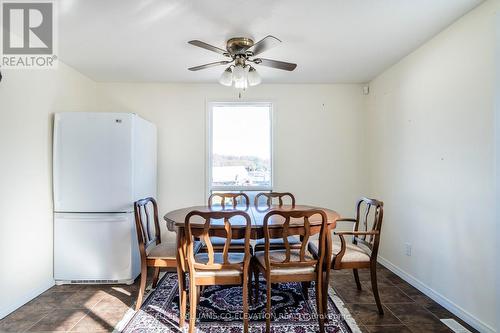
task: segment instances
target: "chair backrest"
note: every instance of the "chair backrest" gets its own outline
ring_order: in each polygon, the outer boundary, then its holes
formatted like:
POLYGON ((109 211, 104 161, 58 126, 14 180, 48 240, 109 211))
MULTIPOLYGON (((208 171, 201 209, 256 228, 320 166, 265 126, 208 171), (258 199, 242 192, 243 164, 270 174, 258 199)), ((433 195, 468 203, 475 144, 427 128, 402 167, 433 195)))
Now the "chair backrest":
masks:
POLYGON ((141 257, 145 257, 147 248, 152 245, 156 245, 161 243, 160 227, 158 217, 158 207, 154 198, 149 197, 144 199, 139 200, 134 203, 134 208, 137 237, 139 245, 139 249, 141 257))
POLYGON ((377 254, 380 239, 380 235, 383 217, 383 202, 375 199, 366 198, 362 198, 358 200, 356 207, 356 221, 353 227, 353 231, 360 231, 364 232, 371 231, 377 231, 378 233, 374 235, 365 235, 353 237, 353 244, 362 244, 369 248, 372 252, 372 256, 377 254))
POLYGON ((250 200, 247 194, 243 193, 212 193, 209 198, 208 201, 208 206, 211 207, 213 206, 213 199, 217 197, 221 197, 221 203, 222 209, 225 209, 226 205, 226 199, 230 199, 232 201, 232 205, 233 209, 236 209, 238 202, 238 198, 240 197, 244 199, 245 201, 246 209, 250 208, 249 207, 250 200))
MULTIPOLYGON (((322 210, 314 209, 309 210, 300 210, 284 211, 272 210, 264 216, 265 262, 268 272, 271 267, 282 267, 313 266, 317 264, 322 264, 325 251, 324 247, 327 229, 327 216, 322 210), (308 246, 308 242, 311 235, 311 217, 317 215, 318 219, 313 223, 321 225, 320 233, 319 252, 318 259, 307 259, 306 254, 308 246), (281 261, 277 261, 271 260, 269 251, 271 251, 270 242, 274 238, 283 238, 283 247, 285 251, 285 258, 281 261), (291 253, 292 249, 288 240, 288 236, 301 235, 301 243, 297 260, 293 260, 291 253)), ((295 247, 294 251, 298 251, 295 247)))
POLYGON ((254 202, 255 207, 259 207, 259 201, 261 197, 266 197, 266 204, 269 208, 272 204, 272 199, 274 198, 278 198, 278 202, 280 207, 283 206, 283 198, 285 197, 289 197, 291 202, 292 207, 295 207, 295 198, 293 194, 289 192, 260 192, 262 193, 258 193, 255 197, 254 202))
POLYGON ((249 264, 251 256, 250 250, 251 220, 249 215, 243 211, 236 210, 232 211, 213 211, 209 212, 191 211, 185 218, 185 234, 187 242, 187 258, 189 269, 204 269, 213 270, 239 267, 239 264, 232 264, 229 260, 229 250, 232 239, 245 238, 244 249, 244 261, 245 265, 249 264), (203 263, 195 261, 194 252, 194 243, 196 239, 200 239, 205 244, 207 251, 206 250, 208 261, 203 263), (222 253, 215 253, 211 240, 213 236, 225 238, 226 239, 222 253), (233 219, 233 223, 239 225, 239 228, 244 228, 244 233, 233 232, 230 219, 233 219), (217 263, 215 259, 215 255, 222 256, 222 263, 217 263), (194 217, 198 217, 198 221, 190 221, 194 217), (223 223, 217 222, 217 220, 223 220, 223 223))

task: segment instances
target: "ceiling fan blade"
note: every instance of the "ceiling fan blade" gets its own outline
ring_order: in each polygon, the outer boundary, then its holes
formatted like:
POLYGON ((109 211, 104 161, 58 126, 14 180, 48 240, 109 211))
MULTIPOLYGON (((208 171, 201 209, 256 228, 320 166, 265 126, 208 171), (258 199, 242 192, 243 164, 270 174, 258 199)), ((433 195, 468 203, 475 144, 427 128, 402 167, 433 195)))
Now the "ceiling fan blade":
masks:
POLYGON ((276 46, 281 43, 281 40, 273 36, 269 35, 268 35, 255 44, 249 48, 248 47, 247 51, 252 51, 253 55, 257 55, 271 48, 276 46))
POLYGON ((218 61, 220 62, 215 62, 188 68, 188 70, 192 71, 196 71, 216 66, 228 64, 232 62, 233 61, 218 61))
POLYGON ((297 64, 279 61, 268 59, 260 58, 259 58, 251 60, 256 64, 266 66, 283 70, 289 71, 293 71, 297 66, 297 64))
POLYGON ((218 53, 223 55, 228 56, 228 54, 227 50, 222 49, 198 40, 192 40, 188 42, 189 44, 203 48, 210 51, 218 53))

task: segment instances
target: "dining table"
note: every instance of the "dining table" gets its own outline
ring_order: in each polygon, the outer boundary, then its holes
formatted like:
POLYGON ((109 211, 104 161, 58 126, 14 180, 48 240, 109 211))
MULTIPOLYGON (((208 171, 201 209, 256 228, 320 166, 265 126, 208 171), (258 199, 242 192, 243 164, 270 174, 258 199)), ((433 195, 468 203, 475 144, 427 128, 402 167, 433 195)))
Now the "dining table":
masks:
MULTIPOLYGON (((341 217, 335 210, 309 205, 279 205, 245 206, 228 209, 219 205, 204 205, 187 207, 171 211, 164 215, 168 230, 176 233, 177 252, 176 257, 178 279, 179 295, 179 305, 181 309, 185 309, 187 301, 187 279, 188 273, 186 256, 187 250, 187 244, 185 234, 185 218, 191 211, 210 212, 238 210, 245 211, 251 219, 251 228, 250 239, 255 240, 264 238, 264 221, 266 214, 272 211, 279 212, 287 212, 295 210, 320 210, 325 213, 327 220, 327 226, 329 231, 336 227, 336 221, 341 217)), ((283 223, 285 220, 281 215, 273 215, 268 218, 268 232, 271 238, 277 238, 282 237, 283 231, 283 223)), ((232 239, 240 238, 244 238, 246 226, 246 219, 240 215, 230 218, 232 239)), ((218 220, 211 220, 211 236, 220 237, 227 237, 223 219, 218 220)), ((310 227, 309 231, 311 235, 319 233, 322 226, 322 217, 318 213, 309 217, 309 223, 310 227)), ((189 221, 191 228, 204 228, 205 220, 199 216, 195 215, 189 221)), ((291 218, 289 222, 289 229, 293 227, 295 223, 303 226, 304 220, 291 218)), ((180 318, 180 322, 184 323, 185 315, 181 311, 180 318)), ((331 232, 327 232, 327 242, 330 241, 331 232)))
MULTIPOLYGON (((245 211, 249 216, 251 220, 251 239, 255 240, 264 238, 264 218, 266 214, 272 211, 283 212, 288 212, 292 210, 321 210, 326 214, 328 229, 331 230, 336 227, 336 221, 341 217, 338 213, 331 209, 309 205, 274 205, 252 206, 248 207, 242 206, 231 209, 223 208, 219 205, 203 205, 187 207, 171 211, 164 215, 168 230, 176 233, 177 251, 176 259, 179 282, 179 294, 181 302, 186 302, 186 280, 187 266, 186 259, 187 247, 184 228, 186 216, 192 211, 209 212, 237 210, 245 211)), ((270 237, 276 238, 282 236, 284 218, 278 215, 272 215, 268 221, 268 228, 270 237)), ((230 219, 231 226, 232 238, 243 238, 246 226, 246 220, 241 216, 235 216, 230 219)), ((224 220, 211 220, 212 236, 219 237, 226 237, 226 230, 224 227, 224 220)), ((315 234, 319 233, 321 229, 321 216, 318 214, 309 217, 310 227, 310 233, 315 234)), ((190 221, 191 228, 203 228, 206 221, 199 216, 193 216, 190 221)), ((296 220, 292 218, 290 222, 291 229, 294 224, 304 224, 303 218, 296 220)), ((329 238, 330 232, 328 232, 327 240, 329 238)))
MULTIPOLYGON (((244 206, 238 206, 234 209, 224 209, 219 205, 203 205, 201 206, 193 206, 179 209, 168 212, 164 216, 168 230, 172 232, 176 232, 178 236, 177 244, 179 249, 183 244, 182 238, 184 234, 185 218, 188 213, 192 211, 209 212, 236 210, 245 211, 249 216, 251 220, 251 239, 260 239, 264 238, 264 216, 271 211, 286 212, 293 210, 309 210, 313 209, 325 212, 329 229, 334 229, 336 225, 336 221, 340 216, 337 212, 331 209, 308 205, 275 205, 251 206, 247 208, 244 206)), ((243 233, 246 225, 245 220, 241 217, 236 216, 230 220, 233 233, 238 234, 243 233)), ((278 233, 284 220, 276 214, 269 219, 268 224, 270 229, 275 228, 278 233)), ((214 236, 224 237, 225 233, 224 223, 222 219, 210 221, 216 233, 219 228, 221 234, 214 234, 214 236)), ((321 226, 321 216, 317 215, 310 218, 311 227, 318 230, 321 226)), ((191 226, 195 228, 197 224, 202 229, 203 228, 205 220, 198 216, 191 218, 191 226)), ((302 219, 295 221, 291 219, 290 224, 299 223, 303 223, 302 219)))

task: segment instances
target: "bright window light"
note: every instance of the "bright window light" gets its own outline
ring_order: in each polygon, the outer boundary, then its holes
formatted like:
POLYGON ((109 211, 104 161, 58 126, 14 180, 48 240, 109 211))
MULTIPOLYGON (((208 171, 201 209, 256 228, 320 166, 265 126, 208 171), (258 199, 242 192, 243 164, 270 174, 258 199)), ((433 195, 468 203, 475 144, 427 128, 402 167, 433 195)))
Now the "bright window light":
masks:
POLYGON ((210 103, 209 153, 209 191, 237 191, 272 190, 272 132, 271 115, 272 105, 268 103, 210 103))

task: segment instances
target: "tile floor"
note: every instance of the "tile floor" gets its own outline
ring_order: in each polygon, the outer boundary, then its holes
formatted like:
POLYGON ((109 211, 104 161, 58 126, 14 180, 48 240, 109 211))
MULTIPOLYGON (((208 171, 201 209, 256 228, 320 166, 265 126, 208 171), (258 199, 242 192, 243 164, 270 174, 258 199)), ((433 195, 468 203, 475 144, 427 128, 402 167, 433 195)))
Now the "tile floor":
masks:
POLYGON ((359 273, 363 291, 357 291, 351 270, 334 271, 330 282, 349 310, 363 332, 385 332, 389 333, 394 332, 402 333, 409 332, 419 333, 430 332, 436 333, 445 332, 452 332, 447 326, 441 323, 439 319, 448 318, 453 318, 472 332, 478 332, 472 328, 441 306, 412 286, 384 267, 379 265, 377 269, 379 292, 384 309, 384 316, 379 316, 371 289, 369 270, 360 270, 359 273))
MULTIPOLYGON (((135 301, 138 285, 138 281, 132 286, 105 286, 75 285, 55 286, 0 321, 0 332, 112 332, 115 326, 135 301)), ((351 271, 335 271, 332 275, 331 283, 343 300, 363 332, 412 332, 416 333, 431 332, 452 332, 438 320, 442 318, 458 318, 382 266, 378 266, 379 288, 385 312, 384 316, 378 315, 371 290, 368 272, 359 271, 363 290, 357 291, 351 271)), ((476 331, 466 326, 472 333, 476 331)))

